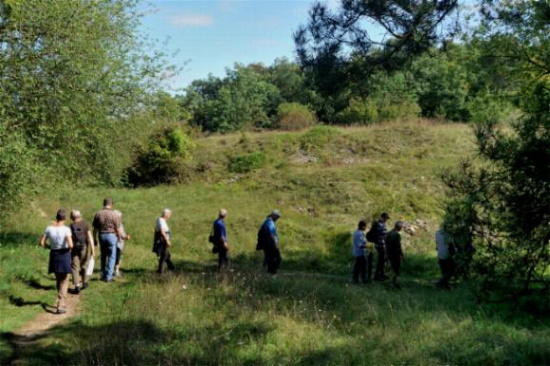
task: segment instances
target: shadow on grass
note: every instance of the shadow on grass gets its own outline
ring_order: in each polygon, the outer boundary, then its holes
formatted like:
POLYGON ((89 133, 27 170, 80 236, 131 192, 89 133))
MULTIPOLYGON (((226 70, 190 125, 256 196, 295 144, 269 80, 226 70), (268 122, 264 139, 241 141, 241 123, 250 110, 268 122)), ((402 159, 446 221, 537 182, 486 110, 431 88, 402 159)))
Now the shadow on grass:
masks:
POLYGON ((44 308, 47 304, 41 301, 27 301, 25 300, 21 297, 16 297, 12 295, 10 295, 8 299, 11 304, 18 307, 29 306, 40 305, 44 308))

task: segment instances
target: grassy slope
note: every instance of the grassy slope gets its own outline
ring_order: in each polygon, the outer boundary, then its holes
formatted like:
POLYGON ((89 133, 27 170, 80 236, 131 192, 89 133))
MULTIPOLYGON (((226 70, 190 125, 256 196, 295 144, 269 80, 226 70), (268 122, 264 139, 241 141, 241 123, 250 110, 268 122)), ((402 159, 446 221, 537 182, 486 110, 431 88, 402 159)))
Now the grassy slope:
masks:
MULTIPOLYGON (((512 363, 541 364, 550 362, 548 322, 513 315, 513 310, 475 303, 465 286, 450 292, 439 292, 431 286, 438 273, 431 238, 440 218, 443 192, 437 173, 473 152, 472 135, 463 125, 440 125, 416 123, 347 129, 319 129, 301 133, 280 133, 215 136, 200 140, 188 184, 135 190, 78 189, 55 197, 46 197, 35 205, 51 215, 60 206, 80 209, 89 220, 105 195, 112 195, 123 214, 126 229, 135 238, 128 244, 123 261, 126 276, 116 284, 93 283, 82 295, 83 313, 70 324, 58 328, 27 356, 36 362, 54 363, 145 364, 281 364, 448 363, 493 364, 512 363), (402 292, 391 291, 386 285, 376 283, 366 287, 349 286, 350 256, 350 234, 359 219, 379 214, 383 210, 390 211, 392 219, 425 220, 428 226, 414 237, 405 237, 406 258, 402 292), (278 223, 284 260, 281 274, 275 281, 260 274, 261 255, 254 252, 256 231, 264 216, 276 207, 284 214, 278 223), (174 210, 170 224, 174 237, 173 256, 179 269, 177 274, 160 279, 152 272, 156 261, 150 250, 154 220, 164 206, 174 210), (229 209, 228 225, 234 271, 223 279, 214 273, 215 259, 205 241, 218 207, 229 209), (227 173, 230 157, 258 151, 266 154, 263 168, 247 174, 227 173)), ((47 252, 34 247, 39 235, 48 222, 35 209, 12 220, 0 238, 0 292, 1 332, 12 330, 40 311, 40 303, 53 301, 52 279, 45 274, 47 252)), ((6 341, 0 344, 2 354, 9 354, 6 341)))

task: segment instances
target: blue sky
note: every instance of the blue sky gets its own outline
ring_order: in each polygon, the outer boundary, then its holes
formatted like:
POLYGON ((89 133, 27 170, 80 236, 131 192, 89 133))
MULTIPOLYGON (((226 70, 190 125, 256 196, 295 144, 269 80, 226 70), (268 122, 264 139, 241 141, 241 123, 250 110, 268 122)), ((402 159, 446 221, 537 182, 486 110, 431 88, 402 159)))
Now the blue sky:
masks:
MULTIPOLYGON (((260 62, 270 66, 276 58, 285 56, 291 60, 295 58, 292 34, 299 26, 307 22, 309 10, 314 1, 310 0, 157 0, 150 2, 157 11, 146 15, 143 19, 142 31, 152 38, 162 42, 168 38, 168 53, 180 50, 171 60, 175 65, 182 66, 188 61, 180 75, 173 79, 171 85, 173 89, 187 86, 193 80, 206 78, 210 72, 215 76, 224 76, 226 67, 232 67, 235 62, 246 64, 260 62)), ((329 5, 335 4, 334 0, 330 0, 329 5)))

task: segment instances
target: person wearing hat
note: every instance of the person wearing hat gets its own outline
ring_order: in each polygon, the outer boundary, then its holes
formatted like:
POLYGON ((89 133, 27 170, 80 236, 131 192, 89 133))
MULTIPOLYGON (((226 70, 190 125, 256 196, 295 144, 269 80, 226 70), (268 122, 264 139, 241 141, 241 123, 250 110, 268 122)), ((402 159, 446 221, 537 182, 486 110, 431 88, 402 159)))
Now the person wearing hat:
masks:
POLYGON ((259 245, 264 251, 265 258, 264 261, 264 265, 267 266, 267 272, 275 276, 282 260, 280 253, 279 246, 279 241, 275 222, 282 216, 278 210, 273 210, 267 217, 260 228, 259 235, 259 245))
POLYGON ((212 231, 214 239, 214 243, 218 256, 218 269, 221 271, 225 271, 228 267, 228 255, 229 247, 227 239, 226 229, 224 220, 227 216, 228 212, 226 209, 222 208, 219 212, 218 218, 213 222, 213 226, 212 231))
POLYGON ((385 212, 381 214, 379 219, 375 222, 375 226, 377 237, 375 244, 375 248, 378 254, 377 260, 377 264, 374 279, 377 281, 383 281, 388 279, 389 277, 384 274, 385 258, 385 240, 387 232, 386 223, 390 217, 388 213, 385 212))
POLYGON ((395 289, 400 289, 400 285, 396 282, 400 273, 401 264, 404 259, 401 243, 401 236, 400 231, 404 228, 404 224, 401 220, 394 223, 394 227, 386 236, 385 242, 386 250, 386 254, 391 266, 393 273, 392 284, 395 289))

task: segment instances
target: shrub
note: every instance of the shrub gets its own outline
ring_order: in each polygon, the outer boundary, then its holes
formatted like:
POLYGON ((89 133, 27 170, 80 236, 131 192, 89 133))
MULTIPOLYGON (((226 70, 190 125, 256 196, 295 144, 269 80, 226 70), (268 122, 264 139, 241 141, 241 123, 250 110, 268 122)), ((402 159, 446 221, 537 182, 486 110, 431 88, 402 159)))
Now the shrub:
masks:
POLYGON ((330 126, 320 125, 312 128, 308 131, 302 135, 301 142, 301 148, 305 150, 312 150, 316 148, 320 148, 324 146, 342 133, 336 128, 330 126))
POLYGON ((297 103, 283 103, 278 106, 277 117, 277 125, 280 129, 287 130, 300 130, 311 126, 316 123, 316 116, 308 107, 297 103))
POLYGON ((237 173, 247 173, 256 170, 260 168, 264 165, 265 159, 265 155, 261 152, 252 152, 254 153, 238 155, 231 157, 228 168, 230 172, 237 173))
POLYGON ((161 129, 151 136, 148 146, 140 151, 137 156, 135 164, 128 171, 128 180, 131 185, 156 185, 166 183, 181 181, 183 176, 184 164, 187 159, 192 156, 195 144, 183 129, 177 126, 170 126, 161 129))

